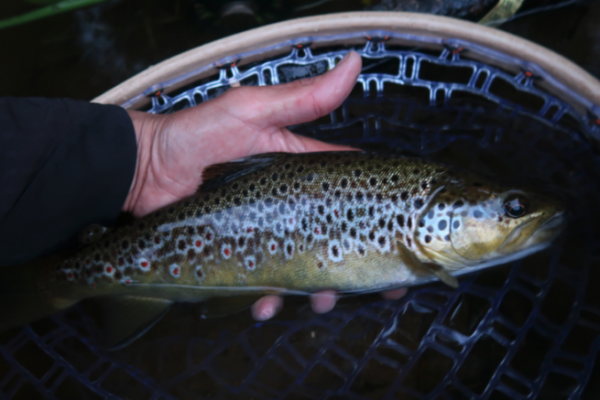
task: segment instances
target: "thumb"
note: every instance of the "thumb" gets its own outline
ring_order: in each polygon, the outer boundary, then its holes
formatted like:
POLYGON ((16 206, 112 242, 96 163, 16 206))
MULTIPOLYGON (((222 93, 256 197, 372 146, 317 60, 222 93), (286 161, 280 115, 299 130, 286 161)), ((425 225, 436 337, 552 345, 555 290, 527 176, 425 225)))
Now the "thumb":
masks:
POLYGON ((329 113, 340 106, 353 89, 361 69, 361 58, 356 52, 350 51, 333 69, 320 76, 300 80, 285 84, 259 87, 246 87, 230 91, 232 95, 227 100, 225 95, 218 99, 227 102, 227 108, 233 113, 243 116, 244 121, 259 128, 272 127, 284 127, 314 120, 329 113))

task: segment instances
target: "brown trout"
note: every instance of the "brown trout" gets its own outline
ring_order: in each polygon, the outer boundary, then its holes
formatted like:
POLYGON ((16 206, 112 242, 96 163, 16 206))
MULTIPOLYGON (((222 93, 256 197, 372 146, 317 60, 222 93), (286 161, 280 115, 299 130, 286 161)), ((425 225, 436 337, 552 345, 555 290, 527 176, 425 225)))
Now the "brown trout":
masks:
POLYGON ((107 305, 111 344, 124 344, 162 315, 173 302, 198 302, 212 297, 271 293, 288 294, 305 294, 325 289, 356 293, 381 290, 424 283, 437 278, 453 286, 457 286, 456 275, 520 258, 546 247, 560 231, 564 223, 563 208, 557 199, 521 188, 502 186, 487 179, 443 165, 413 158, 355 152, 289 154, 281 153, 265 154, 207 168, 199 191, 191 197, 102 235, 96 242, 55 262, 42 260, 37 266, 13 268, 13 278, 5 278, 1 296, 13 305, 0 307, 0 319, 2 326, 13 326, 56 312, 86 298, 96 297, 107 305))

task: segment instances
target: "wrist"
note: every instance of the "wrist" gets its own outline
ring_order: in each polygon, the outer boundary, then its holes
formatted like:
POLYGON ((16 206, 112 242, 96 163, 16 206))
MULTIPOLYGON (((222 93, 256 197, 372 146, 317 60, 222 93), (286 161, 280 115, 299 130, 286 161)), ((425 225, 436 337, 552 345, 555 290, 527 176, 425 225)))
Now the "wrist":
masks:
POLYGON ((150 165, 150 161, 155 147, 154 144, 160 123, 164 116, 151 114, 143 112, 127 110, 133 125, 136 138, 137 148, 137 155, 136 166, 129 192, 121 210, 127 212, 134 212, 135 207, 139 200, 145 183, 147 181, 150 165))

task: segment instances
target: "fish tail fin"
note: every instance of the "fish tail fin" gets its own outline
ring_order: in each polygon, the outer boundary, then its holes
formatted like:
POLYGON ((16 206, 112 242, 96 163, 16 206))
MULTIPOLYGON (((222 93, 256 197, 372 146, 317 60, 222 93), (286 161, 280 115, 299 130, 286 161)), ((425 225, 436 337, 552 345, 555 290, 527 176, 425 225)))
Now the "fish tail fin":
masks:
POLYGON ((50 315, 71 305, 74 302, 59 302, 53 301, 44 289, 38 284, 39 269, 29 265, 17 265, 19 266, 0 267, 0 331, 13 327, 25 324, 50 315))

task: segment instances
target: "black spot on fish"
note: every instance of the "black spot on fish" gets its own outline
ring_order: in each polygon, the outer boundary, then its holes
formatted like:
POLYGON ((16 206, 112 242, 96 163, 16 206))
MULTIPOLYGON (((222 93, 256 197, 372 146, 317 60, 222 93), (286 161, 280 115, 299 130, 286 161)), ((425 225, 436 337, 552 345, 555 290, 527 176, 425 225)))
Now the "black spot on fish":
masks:
POLYGON ((329 198, 326 198, 325 202, 327 207, 331 207, 333 203, 333 200, 332 199, 328 197, 329 198))
POLYGON ((450 239, 449 235, 445 235, 444 238, 445 241, 450 241, 450 239))
POLYGON ((189 249, 187 253, 187 259, 191 261, 192 260, 196 257, 196 253, 194 249, 189 249))
POLYGON ((456 219, 453 223, 453 229, 458 229, 460 226, 460 222, 457 220, 456 219))
POLYGON ((288 188, 287 185, 283 184, 284 185, 281 185, 279 189, 281 192, 281 193, 285 194, 286 193, 288 188))
POLYGON ((374 206, 369 206, 368 211, 368 213, 369 217, 373 218, 374 216, 374 206))
POLYGON ((391 181, 395 183, 398 182, 399 178, 398 175, 392 175, 391 180, 391 181))
POLYGON ((289 243, 286 247, 287 254, 290 256, 293 254, 293 246, 290 244, 289 243))
POLYGON ((434 229, 432 226, 429 226, 428 225, 427 230, 429 233, 433 233, 434 229))
POLYGON ((464 202, 460 200, 458 201, 456 201, 453 205, 454 208, 459 208, 463 206, 464 206, 464 202))
POLYGON ((383 197, 382 194, 378 193, 377 193, 375 197, 376 197, 376 201, 379 203, 380 203, 383 201, 383 197))
POLYGON ((303 218, 301 222, 302 229, 303 231, 307 231, 308 230, 308 226, 307 219, 305 218, 303 218))
POLYGON ((329 183, 325 182, 323 182, 322 185, 322 187, 324 191, 328 191, 329 187, 329 183))
POLYGON ((429 184, 425 181, 422 181, 421 184, 422 189, 425 189, 423 190, 427 189, 428 185, 429 184))
POLYGON ((328 214, 326 217, 327 223, 331 224, 333 222, 333 218, 332 218, 331 214, 328 214))
POLYGON ((417 175, 420 174, 420 170, 419 169, 415 169, 414 168, 413 173, 417 175))
POLYGON ((304 169, 304 168, 303 166, 299 166, 297 169, 297 173, 301 173, 304 169))
POLYGON ((347 188, 348 184, 348 180, 345 178, 343 178, 340 183, 341 183, 341 186, 343 189, 347 188))
POLYGON ((425 222, 422 218, 419 222, 419 227, 423 227, 425 226, 425 222))
POLYGON ((240 198, 236 197, 235 197, 233 201, 234 201, 234 204, 238 206, 241 205, 241 201, 240 198))
POLYGON ((277 188, 273 188, 271 194, 272 192, 272 194, 274 197, 277 196, 278 193, 277 188))
POLYGON ((475 218, 479 218, 483 217, 483 213, 479 210, 474 210, 473 215, 475 218))
POLYGON ((114 274, 114 278, 118 280, 122 278, 122 274, 121 271, 117 270, 116 270, 114 274))
POLYGON ((174 213, 175 209, 174 207, 171 207, 166 211, 170 214, 174 213))
POLYGON ((250 184, 249 189, 250 191, 254 191, 256 188, 255 184, 250 184))
POLYGON ((431 185, 436 185, 438 181, 436 180, 438 179, 434 178, 431 180, 431 185))
POLYGON ((401 200, 406 201, 408 199, 409 195, 410 194, 406 191, 403 191, 401 194, 401 200))
POLYGON ((414 201, 414 206, 417 210, 418 209, 422 208, 423 204, 424 204, 422 199, 419 198, 414 201))
POLYGON ((313 175, 314 174, 309 174, 306 179, 307 179, 308 182, 312 182, 314 178, 313 175))
POLYGON ((334 245, 334 246, 331 247, 333 256, 337 258, 339 256, 339 252, 338 247, 334 245))
POLYGON ((438 224, 438 229, 443 231, 444 230, 447 228, 447 221, 445 220, 441 220, 438 224))
POLYGON ((275 173, 272 175, 272 179, 274 182, 278 180, 279 176, 277 173, 275 173))
POLYGON ((426 235, 425 237, 425 241, 426 243, 430 243, 432 239, 433 238, 429 235, 426 235))
POLYGON ((312 233, 308 235, 306 239, 308 244, 312 243, 312 242, 314 238, 312 234, 312 233))
POLYGON ((358 251, 361 256, 364 256, 366 252, 365 251, 364 247, 360 245, 358 247, 358 251))
POLYGON ((184 250, 187 246, 185 240, 181 239, 180 241, 179 239, 178 245, 179 246, 177 246, 179 250, 184 250))
POLYGON ((344 220, 341 225, 341 229, 343 233, 344 231, 344 234, 347 230, 348 226, 346 222, 344 220))
POLYGON ((327 164, 328 163, 324 160, 322 161, 321 161, 320 165, 321 167, 325 167, 327 164))
POLYGON ((404 215, 401 214, 396 217, 396 218, 398 225, 402 228, 404 227, 405 223, 405 219, 404 215))
POLYGON ((340 190, 336 190, 334 194, 334 196, 338 199, 340 199, 342 195, 340 190))
POLYGON ((356 198, 357 202, 362 203, 364 199, 364 195, 363 193, 359 191, 356 195, 356 198))
POLYGON ((392 193, 391 200, 393 203, 397 203, 399 199, 397 194, 395 192, 393 195, 392 193))
POLYGON ((197 218, 201 218, 203 216, 203 212, 201 210, 197 210, 196 212, 196 216, 197 218))
POLYGON ((374 241, 375 239, 375 233, 372 231, 371 231, 368 236, 369 240, 374 241))
POLYGON ((291 168, 291 164, 290 163, 286 163, 284 166, 284 170, 285 168, 286 170, 291 168))
POLYGON ((369 202, 373 200, 373 194, 371 192, 367 192, 366 197, 367 201, 369 202))
POLYGON ((484 185, 483 184, 479 182, 474 182, 472 185, 476 187, 480 187, 484 185))
POLYGON ((370 177, 369 184, 374 187, 375 186, 377 185, 377 179, 373 177, 371 179, 370 177))
POLYGON ((410 217, 408 217, 407 222, 407 227, 410 229, 412 229, 412 218, 410 217))
POLYGON ((286 212, 285 203, 281 202, 283 203, 280 203, 278 209, 280 214, 285 214, 286 212))
POLYGON ((385 220, 382 218, 380 218, 378 222, 379 227, 383 229, 385 226, 385 220))
POLYGON ((389 220, 391 221, 388 221, 387 228, 389 232, 392 232, 393 230, 393 220, 389 220))
POLYGON ((325 207, 323 205, 319 205, 317 208, 318 212, 320 215, 324 215, 325 207))
POLYGON ((441 211, 445 209, 445 205, 444 203, 440 203, 439 205, 438 203, 438 209, 441 211))
POLYGON ((386 241, 385 237, 382 236, 378 238, 378 242, 381 248, 385 247, 385 243, 386 241))
POLYGON ((363 172, 359 169, 358 169, 354 171, 354 176, 356 177, 360 177, 362 173, 363 172))
POLYGON ((238 246, 240 247, 244 247, 245 243, 245 239, 243 236, 238 238, 238 246))
POLYGON ((317 266, 320 270, 321 269, 324 267, 323 262, 319 261, 317 262, 317 266))
POLYGON ((355 239, 357 236, 357 232, 356 228, 352 227, 350 230, 350 236, 355 239))
POLYGON ((267 183, 267 179, 263 177, 264 178, 261 178, 259 182, 260 182, 261 185, 265 185, 267 183))
POLYGON ((300 188, 300 183, 296 182, 294 184, 294 189, 297 190, 300 188))
POLYGON ((265 199, 264 200, 264 205, 267 207, 271 208, 273 206, 274 202, 275 201, 271 198, 267 198, 265 199))

